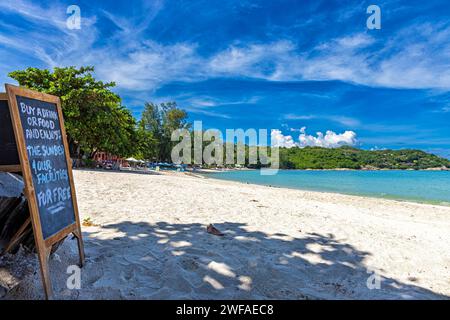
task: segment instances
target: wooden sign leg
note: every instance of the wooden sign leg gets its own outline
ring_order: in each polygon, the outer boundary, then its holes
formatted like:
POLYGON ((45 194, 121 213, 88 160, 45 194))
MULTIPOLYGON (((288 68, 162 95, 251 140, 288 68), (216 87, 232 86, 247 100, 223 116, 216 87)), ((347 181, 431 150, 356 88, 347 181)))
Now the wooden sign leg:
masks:
POLYGON ((85 258, 84 251, 84 247, 82 238, 81 231, 77 230, 73 232, 74 235, 77 239, 79 255, 80 263, 79 261, 79 266, 82 267, 84 266, 85 258))
POLYGON ((48 300, 53 298, 53 292, 50 278, 49 269, 49 259, 51 250, 46 248, 39 248, 40 253, 39 251, 38 255, 41 268, 41 275, 46 298, 48 300))
POLYGON ((31 218, 29 216, 27 219, 12 238, 4 251, 5 253, 9 253, 10 251, 14 246, 20 239, 23 233, 27 227, 31 222, 31 218))

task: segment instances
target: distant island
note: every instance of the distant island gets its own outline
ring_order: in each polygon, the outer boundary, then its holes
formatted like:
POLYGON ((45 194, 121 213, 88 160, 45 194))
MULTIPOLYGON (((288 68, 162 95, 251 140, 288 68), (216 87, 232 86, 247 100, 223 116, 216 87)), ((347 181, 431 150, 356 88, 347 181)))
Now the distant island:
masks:
POLYGON ((385 169, 412 170, 439 169, 444 170, 450 169, 450 160, 419 150, 413 150, 409 149, 401 150, 364 150, 346 146, 334 149, 318 147, 292 148, 280 148, 280 168, 285 169, 348 169, 371 170, 385 169))

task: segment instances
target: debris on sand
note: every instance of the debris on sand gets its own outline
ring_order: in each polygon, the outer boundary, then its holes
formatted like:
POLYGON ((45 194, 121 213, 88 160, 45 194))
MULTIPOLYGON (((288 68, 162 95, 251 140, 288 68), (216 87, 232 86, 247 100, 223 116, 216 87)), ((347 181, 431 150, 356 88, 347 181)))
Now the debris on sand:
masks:
POLYGON ((216 228, 211 224, 210 223, 207 227, 207 232, 214 235, 219 236, 224 236, 224 234, 222 233, 216 228))

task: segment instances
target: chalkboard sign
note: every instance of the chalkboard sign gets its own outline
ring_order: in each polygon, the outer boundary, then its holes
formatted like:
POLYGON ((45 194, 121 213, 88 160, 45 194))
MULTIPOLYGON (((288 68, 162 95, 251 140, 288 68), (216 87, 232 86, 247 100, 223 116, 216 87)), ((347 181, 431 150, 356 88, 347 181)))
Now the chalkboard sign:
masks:
POLYGON ((48 268, 48 259, 53 245, 72 233, 77 237, 81 267, 84 262, 84 251, 72 171, 62 113, 59 98, 54 96, 10 85, 6 85, 10 115, 25 185, 25 191, 28 201, 36 245, 38 251, 44 288, 47 298, 51 297, 52 293, 48 268))
POLYGON ((75 215, 71 196, 72 192, 68 174, 67 158, 65 151, 58 113, 56 104, 20 96, 16 96, 28 158, 31 169, 33 184, 37 201, 44 240, 62 230, 75 222, 75 215))
POLYGON ((7 97, 5 93, 0 93, 0 171, 19 171, 19 167, 20 162, 17 150, 15 138, 13 129, 9 110, 7 97))

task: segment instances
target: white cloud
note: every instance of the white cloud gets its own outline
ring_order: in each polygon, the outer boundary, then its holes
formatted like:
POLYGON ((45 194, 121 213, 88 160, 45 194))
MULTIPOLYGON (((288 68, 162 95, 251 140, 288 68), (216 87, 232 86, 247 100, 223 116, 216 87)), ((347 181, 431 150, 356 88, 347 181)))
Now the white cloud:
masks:
POLYGON ((344 126, 351 127, 359 127, 361 124, 359 120, 355 118, 345 116, 335 115, 304 115, 288 114, 284 116, 284 119, 289 120, 304 120, 321 119, 328 120, 333 122, 338 123, 344 126))
POLYGON ((49 24, 56 27, 60 30, 69 30, 64 27, 66 27, 65 20, 63 16, 66 12, 66 7, 59 6, 53 6, 46 8, 36 5, 31 2, 20 0, 13 1, 6 1, 0 2, 0 9, 5 12, 10 12, 19 14, 26 19, 30 21, 39 22, 43 24, 49 24))
POLYGON ((317 137, 310 135, 306 135, 306 129, 304 126, 301 130, 301 133, 299 137, 299 147, 314 146, 329 148, 336 148, 342 146, 354 146, 358 143, 356 133, 352 131, 346 131, 343 133, 337 134, 329 129, 324 136, 322 132, 317 132, 317 137))
POLYGON ((301 148, 309 146, 312 147, 337 148, 343 146, 354 146, 358 144, 358 141, 356 133, 352 131, 345 131, 344 133, 338 134, 330 130, 326 131, 325 135, 321 132, 317 132, 317 136, 308 135, 306 132, 306 127, 302 127, 300 130, 300 134, 297 142, 289 135, 284 135, 280 130, 276 129, 272 130, 271 134, 272 142, 272 146, 277 147, 282 147, 291 148, 296 146, 301 148))
MULTIPOLYGON (((13 25, 6 23, 2 23, 2 28, 0 28, 0 44, 3 46, 2 51, 8 52, 12 47, 21 53, 16 55, 16 64, 23 65, 25 60, 27 66, 30 60, 35 61, 34 66, 51 68, 62 65, 64 60, 64 65, 78 65, 85 64, 85 61, 90 61, 91 50, 97 39, 98 33, 95 27, 96 20, 96 16, 82 16, 81 25, 81 30, 69 30, 66 25, 66 20, 68 16, 66 13, 67 6, 60 4, 53 4, 47 7, 38 5, 27 1, 20 0, 12 2, 0 2, 0 10, 13 14, 21 16, 27 23, 13 25)), ((2 68, 0 72, 5 74, 18 68, 10 63, 8 68, 2 68)))
POLYGON ((190 101, 194 106, 203 107, 214 107, 218 105, 217 102, 211 99, 207 99, 195 98, 196 99, 191 99, 190 101))
POLYGON ((318 50, 315 57, 308 59, 303 74, 306 78, 321 80, 339 80, 366 85, 399 88, 433 88, 450 89, 450 57, 449 53, 450 45, 450 26, 442 26, 437 23, 435 25, 425 24, 411 25, 394 34, 384 42, 357 35, 350 38, 346 37, 329 42, 327 46, 318 50))
POLYGON ((312 115, 302 115, 288 114, 284 116, 284 119, 291 120, 310 120, 316 118, 316 116, 312 115))
POLYGON ((343 37, 337 40, 337 43, 344 48, 360 48, 365 47, 373 43, 374 39, 368 35, 359 33, 351 36, 343 37))
POLYGON ((288 136, 283 135, 281 131, 277 129, 272 129, 271 132, 271 146, 274 147, 282 147, 291 148, 296 146, 296 144, 293 139, 292 136, 288 135, 288 136))
POLYGON ((212 76, 237 76, 259 78, 274 81, 321 80, 338 80, 371 86, 377 86, 399 88, 427 88, 450 89, 450 26, 423 24, 415 24, 407 27, 392 35, 387 41, 383 42, 365 33, 359 33, 329 40, 308 51, 301 51, 293 42, 286 40, 263 44, 235 45, 209 58, 207 66, 208 73, 212 76))
POLYGON ((207 68, 209 72, 218 76, 226 75, 233 76, 241 76, 277 80, 279 74, 286 66, 295 55, 294 51, 296 47, 292 42, 285 40, 281 40, 275 42, 263 44, 233 45, 226 49, 208 58, 207 68))
POLYGON ((329 40, 308 51, 300 51, 295 44, 287 40, 266 44, 235 46, 220 52, 211 58, 210 69, 211 74, 251 77, 275 81, 310 80, 338 80, 371 86, 378 86, 398 88, 433 88, 450 89, 450 26, 443 27, 438 25, 423 25, 417 24, 404 29, 393 35, 384 43, 366 34, 361 33, 329 40))
POLYGON ((97 52, 97 74, 104 79, 111 81, 115 81, 119 87, 131 90, 150 90, 170 81, 191 81, 195 75, 198 80, 206 77, 202 76, 201 63, 202 60, 196 55, 196 45, 185 43, 179 43, 172 45, 161 45, 152 41, 145 41, 139 48, 133 49, 126 49, 121 52, 111 53, 105 51, 97 52))
POLYGON ((193 106, 188 106, 183 108, 184 109, 189 112, 196 114, 201 114, 212 117, 219 118, 227 119, 231 119, 231 116, 227 114, 222 113, 213 111, 209 111, 202 108, 192 107, 193 106))
POLYGON ((261 98, 257 96, 253 96, 249 98, 244 98, 239 100, 235 100, 219 99, 214 97, 204 96, 198 96, 191 98, 187 99, 187 102, 192 105, 196 107, 205 107, 205 108, 221 106, 230 105, 254 104, 256 104, 260 99, 261 98))

